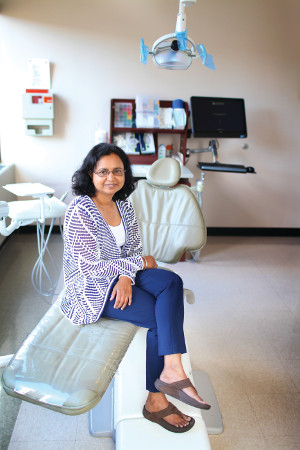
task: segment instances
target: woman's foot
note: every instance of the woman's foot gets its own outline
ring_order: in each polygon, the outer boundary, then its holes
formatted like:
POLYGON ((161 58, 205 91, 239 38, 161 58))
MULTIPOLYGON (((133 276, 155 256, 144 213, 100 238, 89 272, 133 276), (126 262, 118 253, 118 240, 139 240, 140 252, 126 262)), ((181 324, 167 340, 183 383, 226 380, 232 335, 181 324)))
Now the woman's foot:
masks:
MULTIPOLYGON (((181 364, 177 365, 173 365, 173 367, 165 367, 160 376, 160 380, 168 384, 180 381, 187 379, 187 377, 185 373, 181 364)), ((204 405, 204 410, 205 408, 206 410, 205 405, 209 406, 198 394, 194 386, 190 386, 188 387, 182 388, 182 392, 183 392, 190 397, 201 404, 204 405)))
MULTIPOLYGON (((151 413, 160 411, 168 407, 169 402, 163 393, 154 393, 150 392, 146 401, 145 406, 146 410, 151 413)), ((163 418, 166 422, 173 426, 182 428, 188 426, 192 418, 182 413, 179 413, 182 415, 175 414, 171 414, 163 418)))

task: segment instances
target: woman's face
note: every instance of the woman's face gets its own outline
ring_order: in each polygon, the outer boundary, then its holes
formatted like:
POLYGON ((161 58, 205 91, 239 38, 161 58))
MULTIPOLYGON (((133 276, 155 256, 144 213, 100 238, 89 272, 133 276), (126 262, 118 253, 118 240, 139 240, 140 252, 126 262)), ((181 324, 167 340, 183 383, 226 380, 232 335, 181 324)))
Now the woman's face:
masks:
POLYGON ((124 166, 122 161, 118 155, 112 153, 112 154, 101 157, 96 164, 96 165, 92 174, 92 180, 96 191, 96 195, 99 194, 107 196, 112 198, 116 192, 118 192, 124 185, 125 181, 124 166))

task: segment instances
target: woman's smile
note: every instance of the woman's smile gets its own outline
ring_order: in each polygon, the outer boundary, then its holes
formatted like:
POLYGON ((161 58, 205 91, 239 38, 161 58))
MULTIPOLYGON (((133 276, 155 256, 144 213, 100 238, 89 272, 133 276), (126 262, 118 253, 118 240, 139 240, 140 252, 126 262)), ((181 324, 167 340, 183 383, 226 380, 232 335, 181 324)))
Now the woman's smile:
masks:
POLYGON ((104 186, 107 187, 114 187, 119 185, 116 183, 105 183, 104 186))

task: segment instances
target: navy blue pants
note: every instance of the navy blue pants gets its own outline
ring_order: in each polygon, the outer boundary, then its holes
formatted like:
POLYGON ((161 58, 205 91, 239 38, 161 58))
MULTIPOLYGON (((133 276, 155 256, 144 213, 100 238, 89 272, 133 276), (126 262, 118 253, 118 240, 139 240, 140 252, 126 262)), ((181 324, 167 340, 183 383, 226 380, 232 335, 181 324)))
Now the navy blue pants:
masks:
POLYGON ((183 284, 181 278, 175 273, 162 269, 149 269, 142 271, 138 271, 136 276, 135 283, 132 287, 132 304, 123 310, 114 308, 114 301, 107 301, 103 311, 102 316, 127 321, 141 327, 148 328, 147 339, 146 362, 146 389, 151 392, 158 392, 154 385, 155 380, 159 377, 163 369, 164 363, 164 355, 180 353, 185 353, 186 349, 183 328, 184 313, 183 296, 183 284))

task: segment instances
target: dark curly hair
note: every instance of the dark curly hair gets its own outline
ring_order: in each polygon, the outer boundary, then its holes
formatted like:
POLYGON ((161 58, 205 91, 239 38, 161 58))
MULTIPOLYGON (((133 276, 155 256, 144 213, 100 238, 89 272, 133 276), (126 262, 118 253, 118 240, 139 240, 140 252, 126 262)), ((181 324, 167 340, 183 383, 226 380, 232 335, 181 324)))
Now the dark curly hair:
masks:
POLYGON ((125 152, 120 148, 112 144, 101 143, 94 146, 89 152, 85 158, 80 168, 72 175, 72 190, 74 195, 87 195, 91 197, 95 195, 95 188, 90 175, 100 158, 112 154, 116 154, 122 160, 125 171, 125 182, 123 188, 114 194, 113 199, 114 201, 119 200, 124 200, 128 198, 130 194, 134 191, 135 187, 133 176, 129 160, 125 152))

